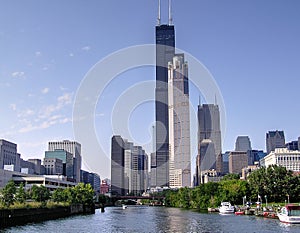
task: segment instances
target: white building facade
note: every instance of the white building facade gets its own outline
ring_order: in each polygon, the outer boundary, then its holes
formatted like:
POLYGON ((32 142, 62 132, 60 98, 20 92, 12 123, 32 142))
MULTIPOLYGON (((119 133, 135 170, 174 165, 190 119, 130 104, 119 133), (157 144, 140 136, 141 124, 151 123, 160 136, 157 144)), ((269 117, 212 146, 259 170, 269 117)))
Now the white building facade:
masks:
POLYGON ((288 170, 290 170, 294 172, 300 172, 300 151, 290 150, 289 150, 285 148, 276 148, 275 151, 272 151, 266 156, 260 160, 260 165, 263 166, 267 167, 271 165, 276 165, 285 167, 288 170))
POLYGON ((187 62, 184 61, 184 54, 175 54, 173 61, 168 63, 168 93, 169 115, 169 186, 172 188, 187 187, 191 187, 191 166, 190 143, 190 122, 189 99, 188 74, 188 67, 187 62))

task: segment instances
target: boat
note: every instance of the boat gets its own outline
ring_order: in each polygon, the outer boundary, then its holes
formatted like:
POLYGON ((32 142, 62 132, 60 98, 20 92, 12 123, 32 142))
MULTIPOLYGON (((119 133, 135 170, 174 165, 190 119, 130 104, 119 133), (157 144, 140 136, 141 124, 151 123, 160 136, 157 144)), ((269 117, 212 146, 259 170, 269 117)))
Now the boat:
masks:
POLYGON ((277 214, 280 221, 285 223, 300 224, 300 206, 292 205, 286 205, 286 206, 282 208, 280 212, 277 214))
POLYGON ((236 210, 235 215, 244 215, 246 213, 243 211, 237 211, 236 210))
POLYGON ((219 212, 222 214, 229 214, 234 213, 235 209, 234 210, 234 206, 231 205, 230 202, 221 202, 221 206, 219 208, 219 212))
POLYGON ((127 207, 127 205, 123 204, 122 205, 122 209, 126 209, 127 207))

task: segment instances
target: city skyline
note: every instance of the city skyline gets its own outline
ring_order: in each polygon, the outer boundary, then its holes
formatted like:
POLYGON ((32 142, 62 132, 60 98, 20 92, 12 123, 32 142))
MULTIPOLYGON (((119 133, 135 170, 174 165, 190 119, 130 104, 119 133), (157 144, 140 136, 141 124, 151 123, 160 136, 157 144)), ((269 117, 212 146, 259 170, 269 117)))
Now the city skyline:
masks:
MULTIPOLYGON (((0 138, 16 143, 23 158, 42 158, 47 148, 47 142, 66 139, 74 140, 72 125, 72 107, 78 86, 89 69, 102 58, 119 49, 138 44, 155 43, 154 35, 157 12, 157 1, 144 2, 140 1, 123 2, 117 1, 101 2, 91 1, 87 4, 77 1, 70 3, 55 1, 47 3, 4 1, 0 11, 1 62, 0 67, 0 96, 3 101, 2 116, 0 124, 0 138)), ((222 151, 233 150, 235 140, 238 135, 249 135, 253 148, 266 150, 265 133, 271 130, 284 130, 287 142, 298 139, 300 130, 297 126, 298 109, 292 103, 296 100, 300 74, 298 42, 300 38, 298 10, 300 5, 298 1, 256 1, 226 1, 222 2, 193 0, 188 3, 173 1, 173 22, 176 27, 177 46, 189 52, 203 63, 210 70, 219 86, 225 101, 227 117, 227 129, 222 151), (285 114, 291 108, 294 114, 285 114)), ((121 75, 110 85, 100 98, 96 111, 96 124, 98 139, 109 145, 112 133, 107 124, 110 120, 111 107, 122 91, 142 78, 148 80, 155 80, 154 68, 132 70, 121 75)), ((137 144, 146 144, 151 138, 149 127, 154 121, 154 103, 146 103, 133 111, 129 125, 137 144), (139 115, 145 112, 143 119, 139 119, 139 115)), ((191 89, 190 96, 192 103, 197 106, 199 93, 191 89)), ((162 11, 167 13, 167 1, 162 1, 162 11)), ((109 158, 110 152, 110 145, 103 149, 109 158)), ((98 172, 103 178, 109 175, 101 173, 101 163, 98 172)), ((84 145, 82 145, 83 169, 84 165, 84 145)), ((149 155, 152 148, 146 148, 149 155)), ((166 18, 161 20, 167 22, 166 18)))

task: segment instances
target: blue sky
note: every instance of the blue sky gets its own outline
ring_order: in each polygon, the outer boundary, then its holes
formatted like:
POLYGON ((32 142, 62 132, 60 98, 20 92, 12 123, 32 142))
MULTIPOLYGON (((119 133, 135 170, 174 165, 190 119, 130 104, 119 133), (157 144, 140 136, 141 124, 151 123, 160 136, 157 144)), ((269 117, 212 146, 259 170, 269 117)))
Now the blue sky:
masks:
MULTIPOLYGON (((1 106, 0 137, 16 143, 23 158, 43 158, 49 140, 74 139, 72 120, 73 105, 77 89, 88 71, 100 60, 118 50, 130 46, 155 43, 154 35, 157 15, 157 0, 113 0, 35 1, 0 0, 0 90, 1 106)), ((223 151, 234 149, 235 138, 239 135, 249 135, 254 149, 265 149, 265 135, 268 130, 284 130, 287 141, 296 140, 300 134, 299 118, 300 110, 298 102, 300 78, 300 17, 299 13, 300 2, 296 0, 226 0, 222 1, 210 0, 173 0, 173 16, 176 33, 176 46, 197 58, 209 69, 220 89, 225 101, 227 120, 223 151)), ((154 80, 153 66, 128 71, 113 80, 98 100, 95 123, 98 138, 104 146, 103 150, 109 157, 112 132, 108 126, 113 104, 122 92, 139 81, 154 80)), ((148 102, 133 110, 129 127, 136 140, 143 144, 151 140, 151 126, 154 120, 154 103, 148 102)), ((99 162, 99 166, 94 170, 104 178, 110 174, 103 168, 109 166, 99 162)), ((167 0, 162 0, 162 22, 167 22, 167 0)), ((190 90, 191 102, 197 106, 199 92, 190 90)), ((84 145, 82 145, 83 159, 84 155, 84 145)), ((88 169, 88 163, 83 167, 88 169)))

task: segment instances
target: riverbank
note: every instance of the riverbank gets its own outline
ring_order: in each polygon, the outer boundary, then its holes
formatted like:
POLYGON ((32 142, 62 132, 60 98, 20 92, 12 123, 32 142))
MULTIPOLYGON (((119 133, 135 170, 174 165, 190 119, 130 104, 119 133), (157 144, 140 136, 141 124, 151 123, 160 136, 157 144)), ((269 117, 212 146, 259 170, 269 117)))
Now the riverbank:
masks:
POLYGON ((33 222, 39 222, 48 220, 52 220, 60 218, 67 217, 74 215, 83 214, 95 214, 95 206, 85 206, 81 204, 74 204, 69 206, 60 206, 52 208, 32 208, 10 209, 4 209, 0 210, 0 228, 3 228, 13 226, 22 225, 33 222))

